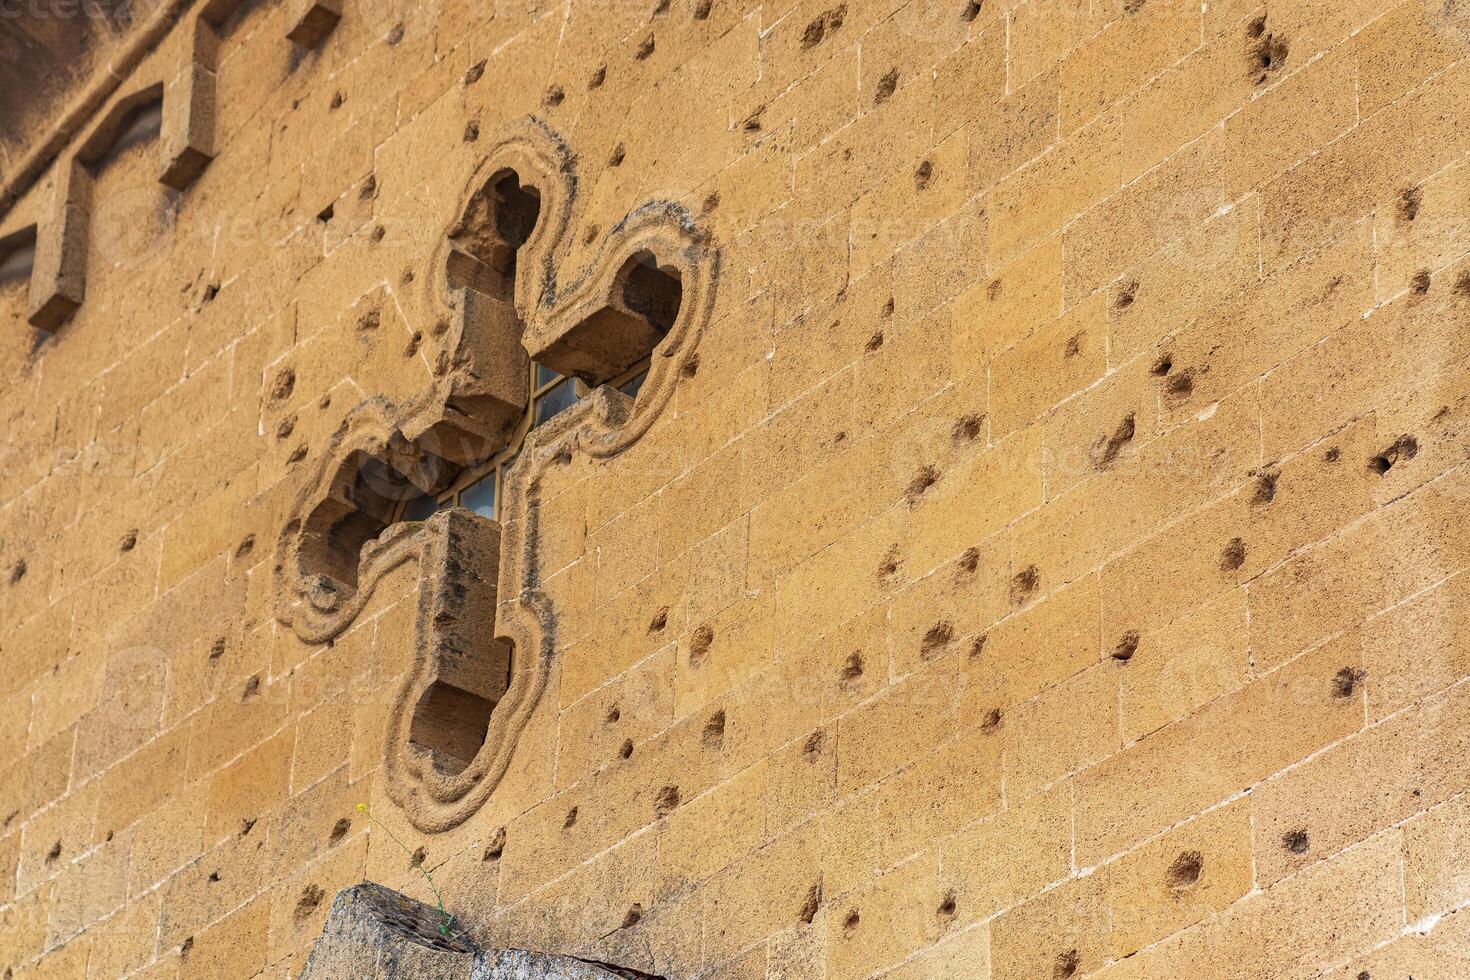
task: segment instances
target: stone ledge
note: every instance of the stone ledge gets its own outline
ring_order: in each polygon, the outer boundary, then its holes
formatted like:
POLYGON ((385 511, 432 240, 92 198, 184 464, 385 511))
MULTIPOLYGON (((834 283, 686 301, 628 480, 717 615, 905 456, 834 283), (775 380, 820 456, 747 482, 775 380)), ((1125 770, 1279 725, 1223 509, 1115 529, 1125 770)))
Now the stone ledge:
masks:
POLYGON ((299 980, 491 980, 665 980, 639 971, 568 957, 521 950, 480 950, 469 938, 452 929, 444 936, 439 927, 440 913, 433 908, 380 885, 366 881, 341 891, 335 898, 323 930, 299 980))

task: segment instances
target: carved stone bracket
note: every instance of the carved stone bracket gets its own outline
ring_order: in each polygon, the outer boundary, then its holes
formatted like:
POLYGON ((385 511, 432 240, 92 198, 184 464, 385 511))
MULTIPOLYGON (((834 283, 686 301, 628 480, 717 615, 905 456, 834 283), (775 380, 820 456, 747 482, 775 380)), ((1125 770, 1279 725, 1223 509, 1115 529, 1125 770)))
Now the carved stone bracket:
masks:
POLYGON ((354 408, 335 435, 280 538, 277 555, 278 618, 309 642, 323 642, 349 627, 386 573, 410 560, 418 562, 420 598, 412 669, 392 703, 386 750, 387 792, 422 831, 443 831, 460 824, 484 804, 504 776, 520 735, 546 688, 556 648, 555 616, 542 586, 538 554, 544 476, 579 453, 595 459, 617 455, 642 437, 665 408, 712 312, 718 257, 681 207, 663 202, 640 206, 608 234, 591 266, 570 281, 559 276, 556 263, 576 187, 570 155, 552 132, 528 120, 491 148, 432 261, 431 288, 444 324, 435 382, 410 405, 399 408, 374 398, 354 408), (395 496, 442 490, 460 469, 493 455, 525 410, 530 356, 553 367, 576 360, 574 374, 596 383, 641 345, 652 353, 648 375, 636 399, 604 386, 528 434, 504 484, 500 523, 456 508, 421 522, 392 522, 395 496))

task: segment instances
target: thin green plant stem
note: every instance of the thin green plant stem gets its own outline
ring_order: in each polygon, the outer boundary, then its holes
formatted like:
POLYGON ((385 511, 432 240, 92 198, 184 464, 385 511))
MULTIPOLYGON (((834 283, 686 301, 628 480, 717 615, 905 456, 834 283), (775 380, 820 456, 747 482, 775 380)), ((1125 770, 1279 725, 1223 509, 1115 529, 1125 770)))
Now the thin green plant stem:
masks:
MULTIPOLYGON (((451 929, 455 917, 446 911, 442 896, 434 883, 431 873, 423 868, 421 864, 415 863, 414 867, 425 879, 428 886, 435 898, 440 919, 438 930, 442 937, 454 939, 451 929)), ((412 859, 415 853, 384 824, 378 820, 365 803, 359 803, 357 807, 359 811, 367 815, 368 819, 379 828, 412 859)))

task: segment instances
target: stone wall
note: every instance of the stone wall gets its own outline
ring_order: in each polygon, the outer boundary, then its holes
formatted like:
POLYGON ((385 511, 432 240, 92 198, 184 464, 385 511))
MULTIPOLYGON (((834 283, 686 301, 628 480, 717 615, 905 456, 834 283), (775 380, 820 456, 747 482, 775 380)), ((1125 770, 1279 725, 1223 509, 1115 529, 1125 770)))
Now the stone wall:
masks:
POLYGON ((1470 969, 1470 606, 1470 20, 1441 0, 775 0, 502 0, 209 0, 170 3, 156 41, 73 129, 40 127, 6 168, 0 250, 0 962, 9 977, 297 977, 340 889, 369 878, 445 909, 476 945, 540 950, 675 978, 1459 978, 1470 969), (504 479, 498 523, 454 510, 421 524, 397 520, 394 493, 438 492, 527 427, 529 355, 589 381, 587 398, 532 432, 504 479), (642 389, 596 387, 652 350, 642 389))

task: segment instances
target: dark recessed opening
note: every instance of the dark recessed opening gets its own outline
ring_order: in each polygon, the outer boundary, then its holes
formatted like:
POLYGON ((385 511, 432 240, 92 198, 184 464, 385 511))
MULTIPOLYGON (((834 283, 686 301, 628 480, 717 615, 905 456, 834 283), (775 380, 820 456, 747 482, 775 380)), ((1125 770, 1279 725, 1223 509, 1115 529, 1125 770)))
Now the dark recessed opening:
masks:
MULTIPOLYGON (((632 311, 644 317, 661 337, 670 330, 676 320, 682 301, 682 285, 677 271, 660 269, 654 256, 650 252, 640 251, 624 266, 622 294, 623 303, 632 311)), ((651 348, 641 356, 652 354, 651 348)))
POLYGON ((522 184, 518 175, 512 171, 504 171, 494 176, 472 197, 460 226, 451 237, 452 246, 447 273, 452 287, 473 289, 478 292, 510 301, 513 297, 517 253, 533 234, 540 212, 540 195, 534 187, 522 184))
POLYGON ((436 769, 448 775, 456 775, 466 769, 484 743, 489 722, 496 702, 439 680, 425 690, 414 713, 410 737, 414 745, 431 753, 436 769))

